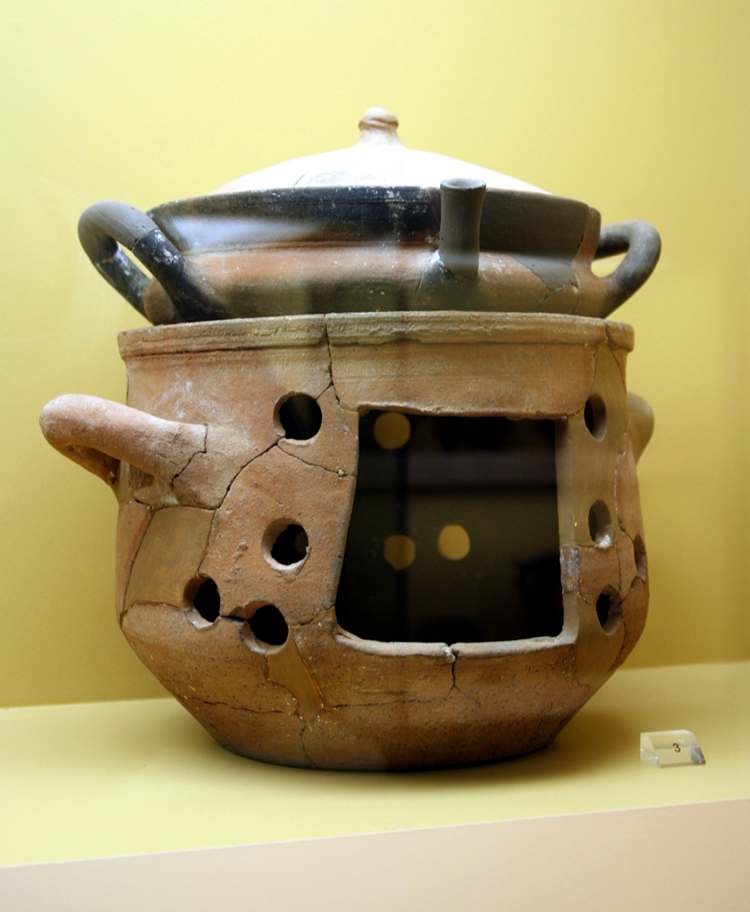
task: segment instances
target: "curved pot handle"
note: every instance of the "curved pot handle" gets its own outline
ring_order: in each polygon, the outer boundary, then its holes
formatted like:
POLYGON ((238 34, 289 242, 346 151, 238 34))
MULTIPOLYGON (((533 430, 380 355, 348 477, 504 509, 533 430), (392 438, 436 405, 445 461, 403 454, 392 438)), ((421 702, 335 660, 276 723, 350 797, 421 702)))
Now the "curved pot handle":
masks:
POLYGON ((661 250, 661 241, 658 231, 648 223, 636 220, 629 220, 605 226, 602 230, 594 259, 600 259, 618 254, 627 253, 626 257, 611 274, 598 280, 606 284, 605 300, 600 317, 606 317, 639 289, 650 276, 658 262, 661 250))
POLYGON ((40 419, 41 429, 47 441, 61 453, 101 478, 111 486, 117 482, 120 461, 126 462, 169 483, 183 469, 194 455, 205 450, 207 430, 205 426, 161 419, 137 409, 94 396, 78 395, 62 395, 44 406, 40 419))
POLYGON ((123 251, 120 244, 129 250, 144 264, 163 287, 174 304, 179 322, 203 321, 222 317, 199 278, 192 274, 182 255, 150 217, 131 206, 115 201, 103 201, 90 206, 80 217, 78 228, 79 239, 84 250, 99 273, 145 317, 143 299, 149 279, 123 251))

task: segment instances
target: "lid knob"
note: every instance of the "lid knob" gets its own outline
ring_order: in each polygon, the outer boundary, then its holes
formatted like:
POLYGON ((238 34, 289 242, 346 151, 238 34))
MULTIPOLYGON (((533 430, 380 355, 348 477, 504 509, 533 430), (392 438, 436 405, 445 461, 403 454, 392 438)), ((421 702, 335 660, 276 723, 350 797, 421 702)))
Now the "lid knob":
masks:
POLYGON ((361 117, 358 124, 360 131, 360 142, 377 143, 386 143, 399 142, 397 132, 399 121, 395 114, 382 107, 371 107, 361 117))

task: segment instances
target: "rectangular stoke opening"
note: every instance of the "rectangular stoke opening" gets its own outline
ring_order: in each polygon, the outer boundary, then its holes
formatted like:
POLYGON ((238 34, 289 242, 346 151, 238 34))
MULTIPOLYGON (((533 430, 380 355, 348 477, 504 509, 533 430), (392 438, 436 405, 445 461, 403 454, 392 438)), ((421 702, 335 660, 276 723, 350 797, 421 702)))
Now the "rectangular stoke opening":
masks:
POLYGON ((512 420, 501 417, 454 417, 371 410, 360 417, 360 448, 357 486, 336 603, 337 621, 342 628, 361 638, 390 642, 487 642, 559 635, 563 624, 563 601, 560 575, 554 420, 512 420))

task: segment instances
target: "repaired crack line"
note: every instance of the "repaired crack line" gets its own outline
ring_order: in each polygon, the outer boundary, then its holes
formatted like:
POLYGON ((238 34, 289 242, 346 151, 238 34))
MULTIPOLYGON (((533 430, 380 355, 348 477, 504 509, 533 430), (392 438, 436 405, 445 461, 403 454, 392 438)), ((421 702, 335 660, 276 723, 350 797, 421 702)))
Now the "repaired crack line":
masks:
POLYGON ((145 505, 149 511, 148 519, 135 552, 129 566, 126 579, 123 586, 122 597, 122 606, 118 613, 118 624, 121 629, 125 617, 131 606, 128 604, 127 599, 134 567, 141 550, 152 521, 154 512, 152 508, 145 505))
POLYGON ((208 439, 208 425, 202 425, 203 431, 203 438, 202 449, 196 450, 191 454, 183 466, 173 475, 168 483, 170 488, 173 488, 175 483, 179 478, 188 468, 196 456, 207 453, 208 439))
POLYGON ((255 709, 223 701, 215 700, 209 700, 193 695, 181 694, 181 699, 187 701, 192 701, 211 706, 221 706, 237 712, 249 713, 255 715, 280 715, 294 717, 296 714, 292 711, 272 709, 255 709))
POLYGON ((339 396, 335 383, 333 368, 333 360, 332 342, 329 330, 329 320, 328 315, 324 315, 323 326, 324 336, 328 353, 328 368, 330 379, 330 385, 333 390, 334 396, 339 407, 344 411, 344 407, 339 396))

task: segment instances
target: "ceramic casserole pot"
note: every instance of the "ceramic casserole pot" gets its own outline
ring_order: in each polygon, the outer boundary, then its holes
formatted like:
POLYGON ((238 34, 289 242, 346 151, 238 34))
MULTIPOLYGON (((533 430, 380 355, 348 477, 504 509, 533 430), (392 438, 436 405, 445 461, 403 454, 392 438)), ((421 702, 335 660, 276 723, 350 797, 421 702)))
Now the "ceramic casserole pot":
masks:
POLYGON ((239 178, 209 195, 166 203, 144 214, 126 204, 102 201, 81 216, 79 235, 85 251, 101 274, 153 323, 292 314, 409 310, 460 309, 470 311, 545 312, 605 317, 639 288, 654 268, 660 252, 658 233, 646 223, 631 220, 600 229, 600 213, 584 203, 551 195, 511 177, 452 158, 403 148, 396 134, 398 121, 392 113, 373 107, 360 119, 360 140, 351 148, 295 160, 239 178), (612 275, 598 278, 591 270, 592 259, 619 253, 628 254, 612 275), (150 280, 120 248, 128 248, 152 273, 150 280))

